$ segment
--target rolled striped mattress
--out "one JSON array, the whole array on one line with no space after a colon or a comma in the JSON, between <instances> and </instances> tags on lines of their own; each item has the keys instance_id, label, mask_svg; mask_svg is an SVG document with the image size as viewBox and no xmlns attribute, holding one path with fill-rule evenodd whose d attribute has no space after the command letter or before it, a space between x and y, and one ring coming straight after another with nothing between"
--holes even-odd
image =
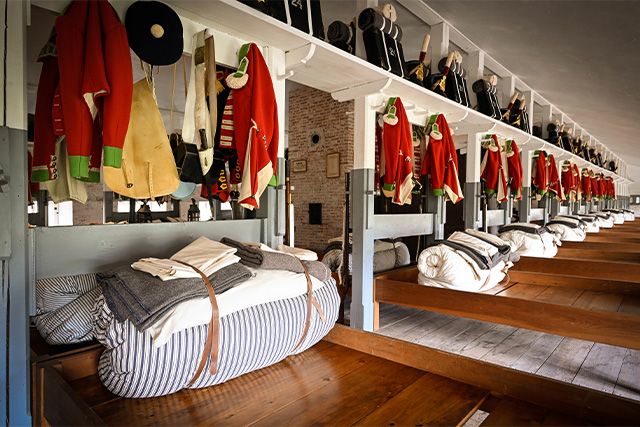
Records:
<instances>
[{"instance_id":1,"label":"rolled striped mattress","mask_svg":"<svg viewBox=\"0 0 640 427\"><path fill-rule=\"evenodd\" d=\"M100 378L105 387L116 395L132 398L156 397L173 393L183 388L201 388L218 384L252 371L277 363L290 355L302 352L321 340L332 328L338 316L339 298L334 280L330 279L319 286L314 286L313 294L326 317L324 323L314 307L309 329L301 345L294 350L303 333L306 318L307 302L306 292L293 297L271 300L243 308L223 315L223 301L218 300L221 308L220 321L218 369L214 376L209 373L209 360L205 368L193 385L187 386L195 373L205 346L208 324L190 327L174 332L160 345L154 342L150 331L138 332L130 321L119 322L112 315L102 294L96 302L94 317L94 336L107 348L100 357L98 369Z\"/></svg>"}]
</instances>

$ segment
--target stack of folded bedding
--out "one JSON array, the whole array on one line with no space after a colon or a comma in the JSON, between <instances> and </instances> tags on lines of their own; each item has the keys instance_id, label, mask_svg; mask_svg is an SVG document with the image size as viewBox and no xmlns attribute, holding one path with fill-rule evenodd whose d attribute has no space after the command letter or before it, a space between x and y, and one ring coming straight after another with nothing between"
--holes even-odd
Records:
<instances>
[{"instance_id":1,"label":"stack of folded bedding","mask_svg":"<svg viewBox=\"0 0 640 427\"><path fill-rule=\"evenodd\" d=\"M47 343L51 345L64 345L93 340L93 309L96 301L100 295L100 289L97 285L95 274L82 274L80 275L67 276L36 280L36 315L33 319L36 327Z\"/></svg>"},{"instance_id":2,"label":"stack of folded bedding","mask_svg":"<svg viewBox=\"0 0 640 427\"><path fill-rule=\"evenodd\" d=\"M107 348L99 360L99 375L103 383L111 392L124 397L151 397L169 394L184 388L199 388L218 384L248 372L276 363L291 354L297 354L312 346L328 333L337 319L339 300L335 283L325 265L316 261L303 261L289 253L260 249L255 245L222 239L240 262L225 266L210 274L209 278L215 290L219 314L219 348L216 374L209 373L210 357L201 375L190 385L205 348L212 308L201 279L182 278L166 281L132 269L118 269L98 276L104 292L98 299L94 314L96 338ZM306 268L309 272L313 297L318 305L311 313L309 331L304 335L308 298ZM153 286L143 282L137 274L144 274L147 280L155 281ZM297 254L305 258L311 255L302 252Z\"/></svg>"},{"instance_id":3,"label":"stack of folded bedding","mask_svg":"<svg viewBox=\"0 0 640 427\"><path fill-rule=\"evenodd\" d=\"M201 278L193 278L173 279L170 283L166 283L160 278L151 276L147 273L135 270L129 266L125 266L97 274L97 279L109 308L119 322L130 321L139 331L143 332L178 305L183 302L195 299L208 297L208 292ZM245 266L235 263L217 270L207 276L213 287L215 295L219 295L247 280L252 276L250 272Z\"/></svg>"},{"instance_id":4,"label":"stack of folded bedding","mask_svg":"<svg viewBox=\"0 0 640 427\"><path fill-rule=\"evenodd\" d=\"M576 214L574 215L560 215L556 217L556 219L567 218L578 220L582 221L584 223L585 231L588 233L598 233L600 228L596 217L589 215L584 215Z\"/></svg>"},{"instance_id":5,"label":"stack of folded bedding","mask_svg":"<svg viewBox=\"0 0 640 427\"><path fill-rule=\"evenodd\" d=\"M623 213L625 220L626 221L635 221L635 212L631 210L627 209L621 209L621 210Z\"/></svg>"},{"instance_id":6,"label":"stack of folded bedding","mask_svg":"<svg viewBox=\"0 0 640 427\"><path fill-rule=\"evenodd\" d=\"M569 241L580 242L585 240L586 236L586 230L587 226L585 222L578 218L563 217L557 216L546 224L547 228L554 232L556 236L562 241Z\"/></svg>"},{"instance_id":7,"label":"stack of folded bedding","mask_svg":"<svg viewBox=\"0 0 640 427\"><path fill-rule=\"evenodd\" d=\"M605 212L602 211L598 212L593 212L588 215L595 217L597 222L600 228L613 228L614 223L614 219L609 212Z\"/></svg>"},{"instance_id":8,"label":"stack of folded bedding","mask_svg":"<svg viewBox=\"0 0 640 427\"><path fill-rule=\"evenodd\" d=\"M497 237L490 234L474 230L467 230L463 232L455 232L448 239L426 249L420 254L418 261L418 283L423 285L467 291L483 291L491 288L504 279L507 271L519 257L512 252L508 243Z\"/></svg>"},{"instance_id":9,"label":"stack of folded bedding","mask_svg":"<svg viewBox=\"0 0 640 427\"><path fill-rule=\"evenodd\" d=\"M617 224L622 224L625 222L626 218L624 211L617 209L603 209L604 212L606 212L610 213L614 220L614 224L619 225Z\"/></svg>"},{"instance_id":10,"label":"stack of folded bedding","mask_svg":"<svg viewBox=\"0 0 640 427\"><path fill-rule=\"evenodd\" d=\"M373 272L375 274L410 264L410 253L408 248L402 241L394 241L374 240ZM342 237L331 239L328 246L323 252L322 262L330 268L334 272L340 271L343 262L342 251ZM349 267L348 271L352 272L352 255L350 250L348 258Z\"/></svg>"},{"instance_id":11,"label":"stack of folded bedding","mask_svg":"<svg viewBox=\"0 0 640 427\"><path fill-rule=\"evenodd\" d=\"M520 256L525 256L551 258L555 256L561 243L560 239L550 229L535 224L523 223L514 223L501 227L498 231L498 236L510 245L512 252Z\"/></svg>"}]
</instances>

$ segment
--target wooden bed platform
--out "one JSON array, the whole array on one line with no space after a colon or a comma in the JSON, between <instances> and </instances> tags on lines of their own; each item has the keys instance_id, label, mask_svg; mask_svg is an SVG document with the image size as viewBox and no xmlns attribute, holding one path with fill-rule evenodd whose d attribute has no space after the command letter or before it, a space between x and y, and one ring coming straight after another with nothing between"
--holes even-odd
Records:
<instances>
[{"instance_id":1,"label":"wooden bed platform","mask_svg":"<svg viewBox=\"0 0 640 427\"><path fill-rule=\"evenodd\" d=\"M39 363L36 377L40 397L34 420L36 425L293 425L461 425L479 410L489 413L483 425L539 425L634 424L640 417L640 403L620 397L501 367L382 336L337 325L325 339L307 351L270 367L250 373L220 385L198 390L183 390L168 396L145 399L124 399L110 393L101 385L96 372L100 348Z\"/></svg>"},{"instance_id":2,"label":"wooden bed platform","mask_svg":"<svg viewBox=\"0 0 640 427\"><path fill-rule=\"evenodd\" d=\"M374 280L374 301L376 305L376 330L378 326L378 303L389 303L489 322L502 324L640 350L640 284L624 280L587 279L549 274L510 272L511 282L503 286L497 286L485 292L469 292L425 286L417 284L418 269L414 266L377 276ZM540 264L540 259L523 257L519 263ZM563 264L567 260L556 260Z\"/></svg>"}]
</instances>

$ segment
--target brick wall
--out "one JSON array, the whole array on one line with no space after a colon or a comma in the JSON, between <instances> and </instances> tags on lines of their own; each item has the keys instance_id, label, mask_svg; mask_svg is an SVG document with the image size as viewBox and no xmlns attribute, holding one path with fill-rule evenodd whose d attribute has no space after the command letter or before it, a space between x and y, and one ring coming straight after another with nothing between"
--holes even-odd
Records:
<instances>
[{"instance_id":1,"label":"brick wall","mask_svg":"<svg viewBox=\"0 0 640 427\"><path fill-rule=\"evenodd\" d=\"M307 87L302 87L291 91L289 95L289 158L292 162L291 174L292 202L295 207L295 246L304 246L314 249L324 249L327 245L327 240L342 235L344 192L344 175L353 167L353 131L354 121L352 101L341 103L334 101L330 94ZM327 178L327 154L340 153L339 178ZM322 225L309 224L309 203L322 203ZM306 171L295 171L295 160L306 160ZM320 136L317 143L312 142L314 134Z\"/></svg>"}]
</instances>

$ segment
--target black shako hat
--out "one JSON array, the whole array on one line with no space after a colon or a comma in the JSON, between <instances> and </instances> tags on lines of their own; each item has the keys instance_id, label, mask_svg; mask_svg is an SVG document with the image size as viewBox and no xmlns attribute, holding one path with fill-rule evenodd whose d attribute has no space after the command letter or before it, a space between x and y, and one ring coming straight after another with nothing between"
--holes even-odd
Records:
<instances>
[{"instance_id":1,"label":"black shako hat","mask_svg":"<svg viewBox=\"0 0 640 427\"><path fill-rule=\"evenodd\" d=\"M183 38L183 28L179 17L173 9L164 3L153 1L136 1L127 10L125 18L125 24L129 45L139 58L152 65L171 65L179 60L183 52L184 43Z\"/></svg>"}]
</instances>

